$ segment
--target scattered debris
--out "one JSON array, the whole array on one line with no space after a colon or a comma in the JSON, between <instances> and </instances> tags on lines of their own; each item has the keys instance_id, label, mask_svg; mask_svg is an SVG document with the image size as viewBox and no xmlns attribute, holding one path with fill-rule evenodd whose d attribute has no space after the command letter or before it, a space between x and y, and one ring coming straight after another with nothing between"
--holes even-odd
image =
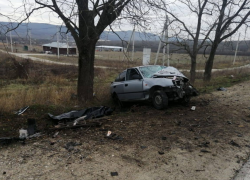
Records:
<instances>
[{"instance_id":1,"label":"scattered debris","mask_svg":"<svg viewBox=\"0 0 250 180\"><path fill-rule=\"evenodd\" d=\"M162 140L166 140L168 138L164 136L163 135Z\"/></svg>"},{"instance_id":2,"label":"scattered debris","mask_svg":"<svg viewBox=\"0 0 250 180\"><path fill-rule=\"evenodd\" d=\"M158 151L159 154L161 155L166 154L162 151Z\"/></svg>"},{"instance_id":3,"label":"scattered debris","mask_svg":"<svg viewBox=\"0 0 250 180\"><path fill-rule=\"evenodd\" d=\"M200 170L194 170L197 172L204 171L206 170L202 169Z\"/></svg>"},{"instance_id":4,"label":"scattered debris","mask_svg":"<svg viewBox=\"0 0 250 180\"><path fill-rule=\"evenodd\" d=\"M113 132L109 131L107 133L107 137L109 137L112 133Z\"/></svg>"},{"instance_id":5,"label":"scattered debris","mask_svg":"<svg viewBox=\"0 0 250 180\"><path fill-rule=\"evenodd\" d=\"M42 134L41 133L37 133L35 134L34 134L30 136L27 137L27 139L36 138L42 136Z\"/></svg>"},{"instance_id":6,"label":"scattered debris","mask_svg":"<svg viewBox=\"0 0 250 180\"><path fill-rule=\"evenodd\" d=\"M208 141L204 142L203 142L199 145L197 146L202 147L209 147L210 142Z\"/></svg>"},{"instance_id":7,"label":"scattered debris","mask_svg":"<svg viewBox=\"0 0 250 180\"><path fill-rule=\"evenodd\" d=\"M79 118L78 118L75 120L74 121L73 126L76 126L76 123L77 125L79 121L86 120L84 119L88 116L83 116Z\"/></svg>"},{"instance_id":8,"label":"scattered debris","mask_svg":"<svg viewBox=\"0 0 250 180\"><path fill-rule=\"evenodd\" d=\"M212 152L205 149L201 149L200 152L206 153L210 153Z\"/></svg>"},{"instance_id":9,"label":"scattered debris","mask_svg":"<svg viewBox=\"0 0 250 180\"><path fill-rule=\"evenodd\" d=\"M95 107L89 108L83 110L75 111L71 111L57 116L51 115L53 114L48 113L49 117L53 119L54 120L58 121L65 120L74 120L81 117L86 116L84 119L92 119L101 117L109 115L113 112L113 109L112 109L108 107L103 106L99 107Z\"/></svg>"},{"instance_id":10,"label":"scattered debris","mask_svg":"<svg viewBox=\"0 0 250 180\"><path fill-rule=\"evenodd\" d=\"M240 145L234 141L232 139L229 144L234 145L232 146L240 147Z\"/></svg>"},{"instance_id":11,"label":"scattered debris","mask_svg":"<svg viewBox=\"0 0 250 180\"><path fill-rule=\"evenodd\" d=\"M111 176L118 176L118 172L111 172Z\"/></svg>"},{"instance_id":12,"label":"scattered debris","mask_svg":"<svg viewBox=\"0 0 250 180\"><path fill-rule=\"evenodd\" d=\"M66 149L70 152L73 150L74 150L75 145L76 146L79 146L83 144L74 142L69 142L63 147Z\"/></svg>"},{"instance_id":13,"label":"scattered debris","mask_svg":"<svg viewBox=\"0 0 250 180\"><path fill-rule=\"evenodd\" d=\"M141 149L146 149L148 147L146 146L141 146Z\"/></svg>"},{"instance_id":14,"label":"scattered debris","mask_svg":"<svg viewBox=\"0 0 250 180\"><path fill-rule=\"evenodd\" d=\"M191 109L193 111L195 111L196 107L197 106L192 106Z\"/></svg>"},{"instance_id":15,"label":"scattered debris","mask_svg":"<svg viewBox=\"0 0 250 180\"><path fill-rule=\"evenodd\" d=\"M28 131L24 129L20 129L19 132L19 138L22 139L26 139L28 136Z\"/></svg>"},{"instance_id":16,"label":"scattered debris","mask_svg":"<svg viewBox=\"0 0 250 180\"><path fill-rule=\"evenodd\" d=\"M220 87L216 90L221 91L227 91L227 89L223 87Z\"/></svg>"},{"instance_id":17,"label":"scattered debris","mask_svg":"<svg viewBox=\"0 0 250 180\"><path fill-rule=\"evenodd\" d=\"M232 122L231 121L227 121L227 124L232 124Z\"/></svg>"},{"instance_id":18,"label":"scattered debris","mask_svg":"<svg viewBox=\"0 0 250 180\"><path fill-rule=\"evenodd\" d=\"M111 133L108 137L109 132L106 137L105 135L105 139L106 138L114 140L122 140L124 139L120 136L113 133ZM110 130L110 132L111 132L111 131Z\"/></svg>"},{"instance_id":19,"label":"scattered debris","mask_svg":"<svg viewBox=\"0 0 250 180\"><path fill-rule=\"evenodd\" d=\"M56 138L58 136L59 132L60 131L57 132L51 137Z\"/></svg>"},{"instance_id":20,"label":"scattered debris","mask_svg":"<svg viewBox=\"0 0 250 180\"><path fill-rule=\"evenodd\" d=\"M28 134L29 136L35 134L37 130L36 121L35 119L27 119L28 129L27 127Z\"/></svg>"},{"instance_id":21,"label":"scattered debris","mask_svg":"<svg viewBox=\"0 0 250 180\"><path fill-rule=\"evenodd\" d=\"M15 111L15 114L20 115L26 111L29 107L30 106L25 106L27 107L24 107L20 109L17 111Z\"/></svg>"}]
</instances>

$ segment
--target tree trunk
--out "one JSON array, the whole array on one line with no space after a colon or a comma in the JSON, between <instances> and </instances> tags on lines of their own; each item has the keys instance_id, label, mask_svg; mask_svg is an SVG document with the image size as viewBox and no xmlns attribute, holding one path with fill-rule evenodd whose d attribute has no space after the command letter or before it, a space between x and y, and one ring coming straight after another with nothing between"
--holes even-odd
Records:
<instances>
[{"instance_id":1,"label":"tree trunk","mask_svg":"<svg viewBox=\"0 0 250 180\"><path fill-rule=\"evenodd\" d=\"M196 76L196 55L195 57L191 57L191 62L190 77L190 82L193 84L195 82Z\"/></svg>"},{"instance_id":2,"label":"tree trunk","mask_svg":"<svg viewBox=\"0 0 250 180\"><path fill-rule=\"evenodd\" d=\"M218 47L218 43L216 42L214 42L214 44L212 46L210 54L205 66L205 70L204 74L203 81L208 82L211 80L212 74L213 63L217 48Z\"/></svg>"},{"instance_id":3,"label":"tree trunk","mask_svg":"<svg viewBox=\"0 0 250 180\"><path fill-rule=\"evenodd\" d=\"M78 100L82 102L85 102L93 99L93 95L94 73L94 66L95 50L96 40L87 40L85 41L80 43L79 52L78 65L79 63L78 72L78 83L77 90Z\"/></svg>"}]
</instances>

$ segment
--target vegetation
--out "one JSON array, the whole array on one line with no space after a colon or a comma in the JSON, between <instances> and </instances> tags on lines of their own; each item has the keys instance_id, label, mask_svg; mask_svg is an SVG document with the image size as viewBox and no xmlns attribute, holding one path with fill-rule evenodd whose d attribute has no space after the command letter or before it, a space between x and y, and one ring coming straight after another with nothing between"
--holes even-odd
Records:
<instances>
[{"instance_id":1,"label":"vegetation","mask_svg":"<svg viewBox=\"0 0 250 180\"><path fill-rule=\"evenodd\" d=\"M127 67L139 65L135 62L127 64L121 61L107 60L97 60L96 65L115 67L108 70L101 68L95 68L94 89L95 96L94 100L83 103L82 104L78 102L76 97L77 75L77 67L75 66L52 65L37 63L28 60L20 59L13 59L8 54L0 53L1 57L0 61L1 65L0 70L0 99L1 97L0 106L0 113L8 112L12 112L25 106L46 107L57 107L61 109L61 111L68 109L85 108L91 106L98 106L102 105L113 106L109 93L109 86L119 72ZM212 81L208 83L204 83L202 80L203 75L201 71L197 73L197 80L194 85L201 93L209 92L215 90L219 87L226 87L242 81L250 79L250 73L248 68L242 68L234 70L214 72ZM189 65L184 62L180 63L176 61L176 66L181 68ZM189 72L183 72L188 76L189 76ZM223 60L220 65L226 64ZM21 64L23 66L17 66L17 64ZM23 73L27 73L27 75L23 75Z\"/></svg>"}]
</instances>

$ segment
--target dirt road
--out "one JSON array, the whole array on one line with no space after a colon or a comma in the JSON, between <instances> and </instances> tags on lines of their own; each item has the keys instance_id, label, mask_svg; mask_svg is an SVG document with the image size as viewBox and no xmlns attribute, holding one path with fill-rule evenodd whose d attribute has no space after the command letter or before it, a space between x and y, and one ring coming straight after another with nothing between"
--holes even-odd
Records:
<instances>
[{"instance_id":1,"label":"dirt road","mask_svg":"<svg viewBox=\"0 0 250 180\"><path fill-rule=\"evenodd\" d=\"M228 180L233 178L248 158L250 150L250 95L249 91L250 87L250 82L245 82L229 88L225 91L217 91L210 94L201 95L191 100L190 106L186 107L176 104L170 104L170 107L164 111L158 111L149 105L133 106L122 112L115 112L105 124L100 128L94 128L70 130L61 130L56 138L51 138L55 131L46 134L40 138L29 140L23 145L16 143L6 146L1 147L0 152L0 179L82 179L86 180L90 179L149 180L184 180ZM105 138L108 129L117 135L112 139ZM195 111L190 110L191 106L197 106ZM30 111L26 111L25 117L29 117Z\"/></svg>"}]
</instances>

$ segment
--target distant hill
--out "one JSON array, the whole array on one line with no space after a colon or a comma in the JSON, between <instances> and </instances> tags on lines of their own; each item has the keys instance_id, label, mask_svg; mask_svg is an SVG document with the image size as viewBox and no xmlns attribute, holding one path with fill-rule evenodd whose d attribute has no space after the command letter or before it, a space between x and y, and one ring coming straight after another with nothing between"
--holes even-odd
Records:
<instances>
[{"instance_id":1,"label":"distant hill","mask_svg":"<svg viewBox=\"0 0 250 180\"><path fill-rule=\"evenodd\" d=\"M32 39L40 39L55 40L56 38L56 33L58 29L58 26L50 24L40 23L23 23L14 31L16 32L12 32L12 36L15 37L23 37L21 38L29 37L28 33L30 29ZM133 31L119 31L115 32L105 31L101 34L100 39L104 40L117 41L121 39L124 40L129 40L131 36L132 32ZM135 32L135 41L158 41L159 39L157 35L150 33ZM6 22L0 22L0 30L2 33L6 32L7 28L12 28L17 26L17 23L13 23L12 25ZM67 27L63 26L59 28L62 33L62 36L66 31L67 33Z\"/></svg>"}]
</instances>

